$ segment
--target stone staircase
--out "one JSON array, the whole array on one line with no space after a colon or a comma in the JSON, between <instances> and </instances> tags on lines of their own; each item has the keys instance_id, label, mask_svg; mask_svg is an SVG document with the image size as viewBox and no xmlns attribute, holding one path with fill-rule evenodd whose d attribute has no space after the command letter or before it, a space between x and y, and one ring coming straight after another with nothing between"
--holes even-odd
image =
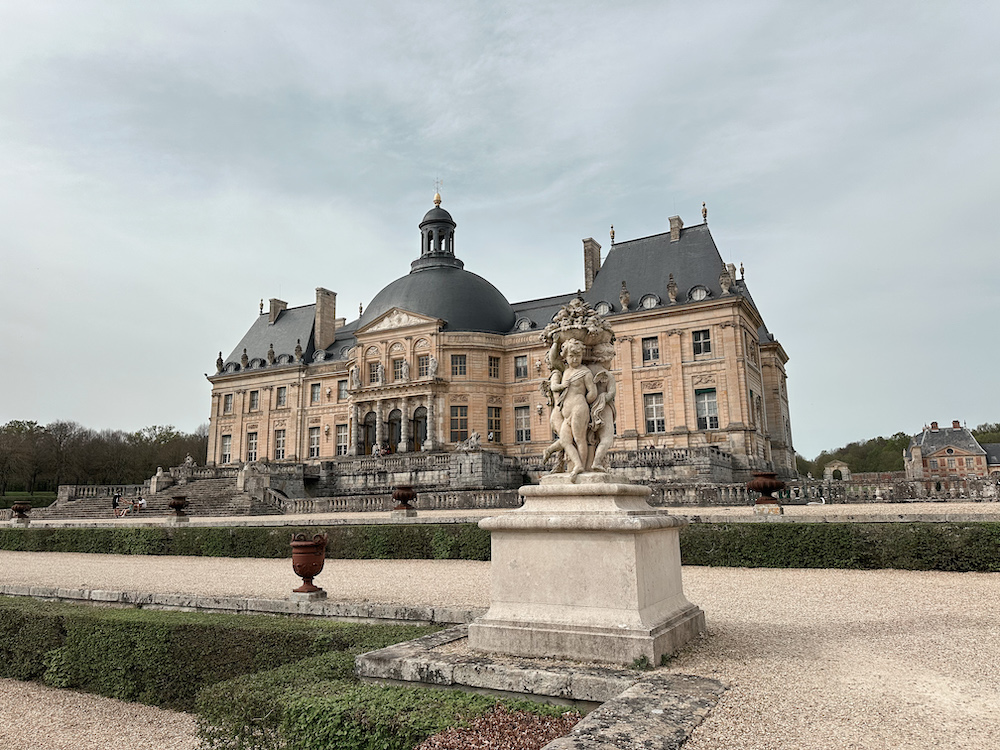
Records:
<instances>
[{"instance_id":1,"label":"stone staircase","mask_svg":"<svg viewBox=\"0 0 1000 750\"><path fill-rule=\"evenodd\" d=\"M174 485L154 494L144 495L147 502L147 508L137 514L129 514L129 518L162 517L173 513L168 504L176 495L184 495L189 501L184 513L195 517L280 515L281 511L273 505L255 499L247 493L238 491L232 478L190 480L186 485ZM111 498L106 496L82 498L34 510L29 517L39 520L72 519L112 519ZM132 500L130 496L122 499L123 506Z\"/></svg>"}]
</instances>

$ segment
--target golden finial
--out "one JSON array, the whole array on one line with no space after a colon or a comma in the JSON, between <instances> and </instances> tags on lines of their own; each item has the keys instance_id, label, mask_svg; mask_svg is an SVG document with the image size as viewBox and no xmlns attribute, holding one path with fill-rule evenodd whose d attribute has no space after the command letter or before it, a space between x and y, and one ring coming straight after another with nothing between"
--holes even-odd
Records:
<instances>
[{"instance_id":1,"label":"golden finial","mask_svg":"<svg viewBox=\"0 0 1000 750\"><path fill-rule=\"evenodd\" d=\"M610 235L611 243L614 244L615 234L614 228L612 224L610 230Z\"/></svg>"},{"instance_id":2,"label":"golden finial","mask_svg":"<svg viewBox=\"0 0 1000 750\"><path fill-rule=\"evenodd\" d=\"M260 314L263 314L263 310L264 306L263 300L261 297L259 308Z\"/></svg>"},{"instance_id":3,"label":"golden finial","mask_svg":"<svg viewBox=\"0 0 1000 750\"><path fill-rule=\"evenodd\" d=\"M442 199L439 192L436 192L433 201L435 205L436 206L440 206Z\"/></svg>"},{"instance_id":4,"label":"golden finial","mask_svg":"<svg viewBox=\"0 0 1000 750\"><path fill-rule=\"evenodd\" d=\"M702 211L703 221L707 223L707 218L708 212L707 207L705 202L703 202L702 207Z\"/></svg>"},{"instance_id":5,"label":"golden finial","mask_svg":"<svg viewBox=\"0 0 1000 750\"><path fill-rule=\"evenodd\" d=\"M435 186L436 192L433 201L436 206L440 206L442 201L440 193L440 188L443 184L440 179L435 179Z\"/></svg>"}]
</instances>

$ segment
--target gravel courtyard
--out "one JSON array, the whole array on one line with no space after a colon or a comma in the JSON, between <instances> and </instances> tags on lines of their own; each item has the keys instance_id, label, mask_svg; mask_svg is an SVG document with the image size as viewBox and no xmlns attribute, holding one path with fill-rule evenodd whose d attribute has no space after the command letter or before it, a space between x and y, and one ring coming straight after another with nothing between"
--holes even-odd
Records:
<instances>
[{"instance_id":1,"label":"gravel courtyard","mask_svg":"<svg viewBox=\"0 0 1000 750\"><path fill-rule=\"evenodd\" d=\"M892 749L937 747L994 749L1000 746L1000 574L872 571L736 569L684 567L686 596L707 611L709 634L681 654L665 669L717 678L731 685L720 703L685 746L685 750L728 748ZM0 582L78 588L280 597L296 584L289 561L0 552ZM0 683L0 739L13 748L194 748L193 721L186 715L3 679ZM450 561L330 561L317 582L338 600L466 606L488 606L489 563Z\"/></svg>"}]
</instances>

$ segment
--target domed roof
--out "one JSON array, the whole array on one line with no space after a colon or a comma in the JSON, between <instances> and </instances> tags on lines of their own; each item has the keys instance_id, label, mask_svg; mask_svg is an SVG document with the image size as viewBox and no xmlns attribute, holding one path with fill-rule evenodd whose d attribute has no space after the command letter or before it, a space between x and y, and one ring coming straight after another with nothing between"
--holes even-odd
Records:
<instances>
[{"instance_id":1,"label":"domed roof","mask_svg":"<svg viewBox=\"0 0 1000 750\"><path fill-rule=\"evenodd\" d=\"M455 223L450 213L439 206L435 206L426 213L419 226L423 227L425 224L433 222L443 222L455 225Z\"/></svg>"},{"instance_id":2,"label":"domed roof","mask_svg":"<svg viewBox=\"0 0 1000 750\"><path fill-rule=\"evenodd\" d=\"M513 326L516 317L513 309L502 293L482 277L454 266L440 265L417 269L384 287L368 305L358 323L358 328L363 327L394 307L424 315L445 320L449 331L477 331L507 333Z\"/></svg>"}]
</instances>

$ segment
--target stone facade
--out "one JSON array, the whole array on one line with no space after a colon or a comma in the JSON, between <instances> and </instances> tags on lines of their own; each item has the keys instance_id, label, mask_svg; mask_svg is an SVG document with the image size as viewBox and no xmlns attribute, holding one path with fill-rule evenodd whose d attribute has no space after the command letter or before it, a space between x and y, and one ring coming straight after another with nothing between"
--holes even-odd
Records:
<instances>
[{"instance_id":1,"label":"stone facade","mask_svg":"<svg viewBox=\"0 0 1000 750\"><path fill-rule=\"evenodd\" d=\"M293 308L274 298L228 359L220 356L213 376L208 461L214 467L256 461L314 464L384 452L393 454L450 451L477 432L485 450L532 467L552 439L547 401L539 387L549 376L541 331L559 306L574 298L572 294L514 304L504 330L463 330L456 317L442 318L399 291L400 304L389 306L402 277L372 301L377 310L349 323L336 316L336 294L320 287L315 305ZM722 263L706 224L685 228L677 218L670 233L613 245L602 269L600 244L584 240L585 297L612 326L616 341L611 370L618 385L615 449L619 469L636 469L630 482L670 473L679 480L724 482L748 479L751 470L772 468L784 476L795 476L785 366L788 356L768 330L735 267ZM423 251L410 276L421 281L436 258L445 258L446 270L471 277L452 256L454 221L438 205L422 221ZM663 290L641 294L653 277L662 278Z\"/></svg>"}]
</instances>

